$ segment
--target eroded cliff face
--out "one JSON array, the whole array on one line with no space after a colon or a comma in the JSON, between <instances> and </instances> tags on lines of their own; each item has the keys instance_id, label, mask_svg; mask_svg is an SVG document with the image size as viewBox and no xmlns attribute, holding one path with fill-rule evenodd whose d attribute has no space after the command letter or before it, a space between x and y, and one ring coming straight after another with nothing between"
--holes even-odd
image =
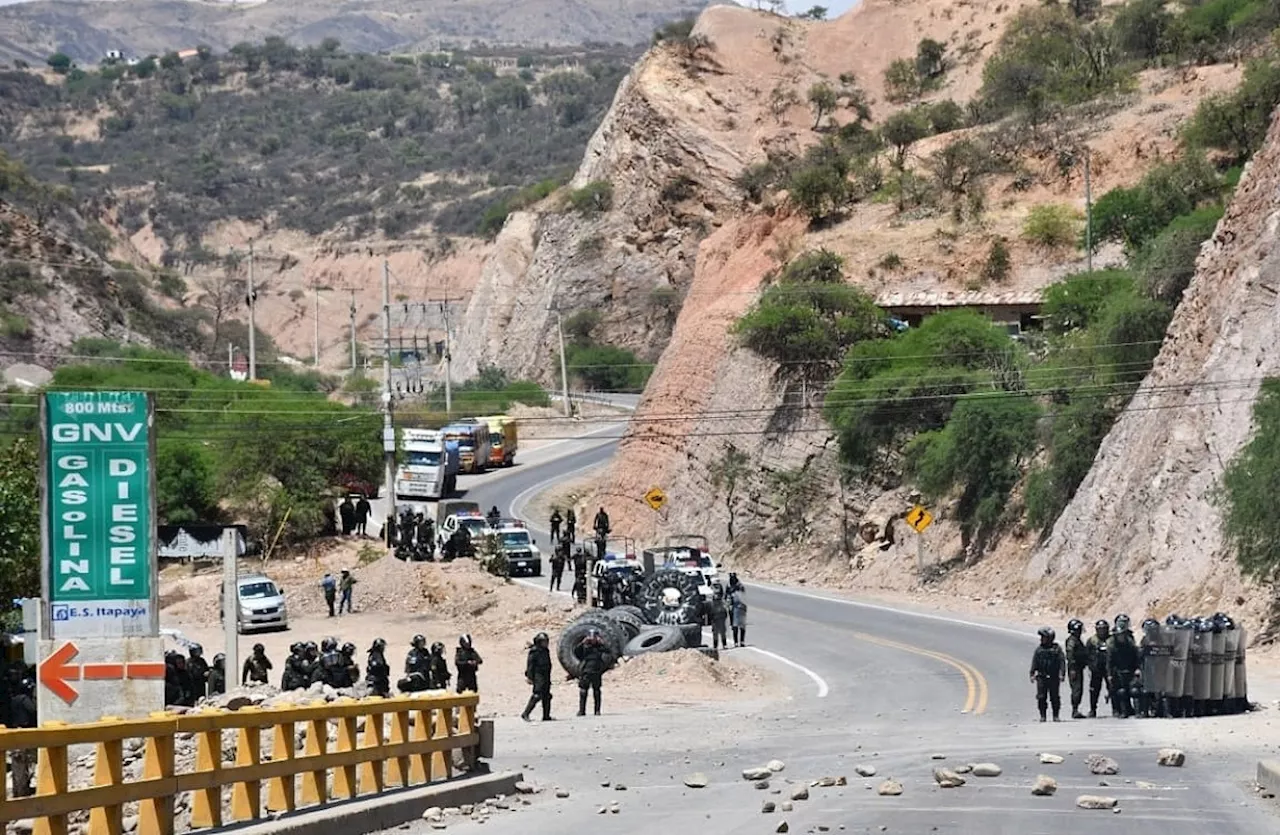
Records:
<instances>
[{"instance_id":1,"label":"eroded cliff face","mask_svg":"<svg viewBox=\"0 0 1280 835\"><path fill-rule=\"evenodd\" d=\"M1280 306L1280 123L1273 122L1267 143L1250 164L1213 239L1202 248L1195 277L1181 302L1151 374L1101 446L1093 467L1048 540L1026 565L1023 580L1051 601L1108 602L1137 614L1239 607L1246 603L1256 611L1264 602L1243 583L1221 535L1221 513L1212 496L1226 466L1251 436L1251 411L1263 378L1280 374Z\"/></svg>"}]
</instances>

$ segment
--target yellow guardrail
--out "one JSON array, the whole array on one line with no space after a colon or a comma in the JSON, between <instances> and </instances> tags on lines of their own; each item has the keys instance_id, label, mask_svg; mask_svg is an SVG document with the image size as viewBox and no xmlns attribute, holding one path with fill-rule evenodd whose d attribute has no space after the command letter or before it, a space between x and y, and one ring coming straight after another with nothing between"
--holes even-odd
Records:
<instances>
[{"instance_id":1,"label":"yellow guardrail","mask_svg":"<svg viewBox=\"0 0 1280 835\"><path fill-rule=\"evenodd\" d=\"M160 712L145 720L110 720L78 725L48 723L36 729L0 729L0 764L8 751L38 750L36 795L23 798L8 797L8 786L0 787L0 823L18 819L36 819L35 835L67 835L69 814L89 809L87 835L121 835L124 804L138 803L138 835L173 835L176 796L191 792L190 819L192 830L263 818L263 786L266 782L265 813L283 812L453 777L453 752L459 750L472 762L481 744L476 718L477 694L460 695L320 702L310 706L196 711L181 715ZM96 746L92 786L72 788L69 784L68 748L83 745ZM127 779L124 770L124 741L144 740L143 765L139 779ZM175 739L190 734L196 753L190 771L177 771ZM234 764L223 763L223 731L236 731ZM222 791L231 787L230 819L224 821ZM299 725L306 729L305 749L299 754L294 738ZM271 731L271 754L264 754L262 734ZM336 739L330 749L330 723L336 725Z\"/></svg>"}]
</instances>

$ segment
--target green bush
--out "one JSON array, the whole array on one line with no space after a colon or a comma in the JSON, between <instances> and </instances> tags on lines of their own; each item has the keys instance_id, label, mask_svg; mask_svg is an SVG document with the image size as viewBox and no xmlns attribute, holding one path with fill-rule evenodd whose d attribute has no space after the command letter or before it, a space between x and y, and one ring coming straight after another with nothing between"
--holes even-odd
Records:
<instances>
[{"instance_id":1,"label":"green bush","mask_svg":"<svg viewBox=\"0 0 1280 835\"><path fill-rule=\"evenodd\" d=\"M615 346L595 344L575 344L566 347L567 363L570 374L588 390L611 392L637 392L643 390L653 369L653 365L640 362L633 352Z\"/></svg>"},{"instance_id":2,"label":"green bush","mask_svg":"<svg viewBox=\"0 0 1280 835\"><path fill-rule=\"evenodd\" d=\"M568 195L568 201L571 208L581 214L588 215L598 214L609 211L613 204L613 187L608 181L591 181L581 188L570 191Z\"/></svg>"},{"instance_id":3,"label":"green bush","mask_svg":"<svg viewBox=\"0 0 1280 835\"><path fill-rule=\"evenodd\" d=\"M1025 501L1028 524L1035 529L1048 530L1074 496L1077 489L1091 468L1097 451L1117 416L1117 408L1105 398L1083 393L1080 397L1054 407L1048 447L1050 464L1033 470L1028 478Z\"/></svg>"},{"instance_id":4,"label":"green bush","mask_svg":"<svg viewBox=\"0 0 1280 835\"><path fill-rule=\"evenodd\" d=\"M1171 307L1176 306L1195 273L1196 261L1203 243L1211 237L1223 213L1222 205L1213 205L1176 218L1138 252L1133 261L1144 294Z\"/></svg>"},{"instance_id":5,"label":"green bush","mask_svg":"<svg viewBox=\"0 0 1280 835\"><path fill-rule=\"evenodd\" d=\"M178 524L199 521L216 522L220 515L217 503L216 470L209 451L197 441L177 439L157 444L157 509L160 520L166 524Z\"/></svg>"},{"instance_id":6,"label":"green bush","mask_svg":"<svg viewBox=\"0 0 1280 835\"><path fill-rule=\"evenodd\" d=\"M1280 102L1280 65L1270 59L1259 59L1248 63L1242 84L1233 92L1209 97L1201 102L1185 131L1185 139L1193 146L1216 149L1229 153L1237 163L1243 163L1262 145L1271 122L1271 114Z\"/></svg>"},{"instance_id":7,"label":"green bush","mask_svg":"<svg viewBox=\"0 0 1280 835\"><path fill-rule=\"evenodd\" d=\"M1093 205L1091 239L1095 247L1106 241L1122 241L1131 254L1135 252L1177 217L1193 213L1202 202L1211 199L1216 200L1221 187L1218 178L1201 156L1189 154L1177 161L1156 166L1134 187L1111 189Z\"/></svg>"},{"instance_id":8,"label":"green bush","mask_svg":"<svg viewBox=\"0 0 1280 835\"><path fill-rule=\"evenodd\" d=\"M1266 583L1274 583L1280 563L1280 537L1275 536L1275 520L1280 512L1280 381L1272 378L1263 381L1258 398L1253 407L1253 437L1226 466L1216 498L1223 510L1223 533L1245 575Z\"/></svg>"},{"instance_id":9,"label":"green bush","mask_svg":"<svg viewBox=\"0 0 1280 835\"><path fill-rule=\"evenodd\" d=\"M1071 275L1052 285L1046 289L1041 311L1046 328L1053 333L1062 334L1087 328L1097 323L1108 300L1117 295L1133 295L1135 284L1132 274L1125 270L1102 270Z\"/></svg>"},{"instance_id":10,"label":"green bush","mask_svg":"<svg viewBox=\"0 0 1280 835\"><path fill-rule=\"evenodd\" d=\"M1078 212L1068 206L1057 204L1042 204L1032 208L1024 222L1022 233L1024 238L1033 243L1046 248L1059 248L1075 245L1078 239L1080 220Z\"/></svg>"},{"instance_id":11,"label":"green bush","mask_svg":"<svg viewBox=\"0 0 1280 835\"><path fill-rule=\"evenodd\" d=\"M1001 238L993 241L983 265L980 275L982 281L987 282L1002 283L1008 278L1012 267L1010 254L1006 242Z\"/></svg>"},{"instance_id":12,"label":"green bush","mask_svg":"<svg viewBox=\"0 0 1280 835\"><path fill-rule=\"evenodd\" d=\"M852 193L847 177L847 162L832 162L799 169L791 177L787 184L789 198L816 224L826 222L839 215L848 204Z\"/></svg>"},{"instance_id":13,"label":"green bush","mask_svg":"<svg viewBox=\"0 0 1280 835\"><path fill-rule=\"evenodd\" d=\"M41 563L40 500L38 444L34 438L9 439L0 457L0 599L7 602L19 598L34 597L40 594Z\"/></svg>"}]
</instances>

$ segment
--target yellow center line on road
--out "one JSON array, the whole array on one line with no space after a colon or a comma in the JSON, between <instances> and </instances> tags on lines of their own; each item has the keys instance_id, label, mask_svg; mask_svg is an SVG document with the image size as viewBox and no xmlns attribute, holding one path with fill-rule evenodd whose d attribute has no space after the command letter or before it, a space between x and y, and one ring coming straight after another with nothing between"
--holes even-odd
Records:
<instances>
[{"instance_id":1,"label":"yellow center line on road","mask_svg":"<svg viewBox=\"0 0 1280 835\"><path fill-rule=\"evenodd\" d=\"M976 715L985 713L988 703L988 685L984 675L974 666L947 654L898 642L861 632L853 632L853 636L860 640L888 648L900 650L941 662L959 671L965 679L966 687L966 698L964 712Z\"/></svg>"}]
</instances>

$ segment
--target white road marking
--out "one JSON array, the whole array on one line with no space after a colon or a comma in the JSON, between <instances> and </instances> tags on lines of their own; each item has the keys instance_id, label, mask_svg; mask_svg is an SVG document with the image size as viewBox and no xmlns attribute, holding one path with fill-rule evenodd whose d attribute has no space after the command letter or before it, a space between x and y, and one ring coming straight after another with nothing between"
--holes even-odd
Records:
<instances>
[{"instance_id":1,"label":"white road marking","mask_svg":"<svg viewBox=\"0 0 1280 835\"><path fill-rule=\"evenodd\" d=\"M996 632L1001 632L1022 637L1027 637L1026 631L991 624L987 624L938 614L919 612L905 609L801 591L770 584L752 583L773 592L810 599L879 611L900 615L971 627Z\"/></svg>"},{"instance_id":2,"label":"white road marking","mask_svg":"<svg viewBox=\"0 0 1280 835\"><path fill-rule=\"evenodd\" d=\"M825 680L812 670L798 663L780 655L754 646L747 646L746 649L759 653L797 670L806 675L816 683L818 690L817 698L825 698L829 692L829 688Z\"/></svg>"},{"instance_id":3,"label":"white road marking","mask_svg":"<svg viewBox=\"0 0 1280 835\"><path fill-rule=\"evenodd\" d=\"M511 515L516 518L524 518L523 509L534 494L545 491L553 482L565 480L582 473L608 465L610 461L606 459L568 472L542 482L536 483L520 493L511 501L509 508ZM599 447L592 447L593 450Z\"/></svg>"}]
</instances>

